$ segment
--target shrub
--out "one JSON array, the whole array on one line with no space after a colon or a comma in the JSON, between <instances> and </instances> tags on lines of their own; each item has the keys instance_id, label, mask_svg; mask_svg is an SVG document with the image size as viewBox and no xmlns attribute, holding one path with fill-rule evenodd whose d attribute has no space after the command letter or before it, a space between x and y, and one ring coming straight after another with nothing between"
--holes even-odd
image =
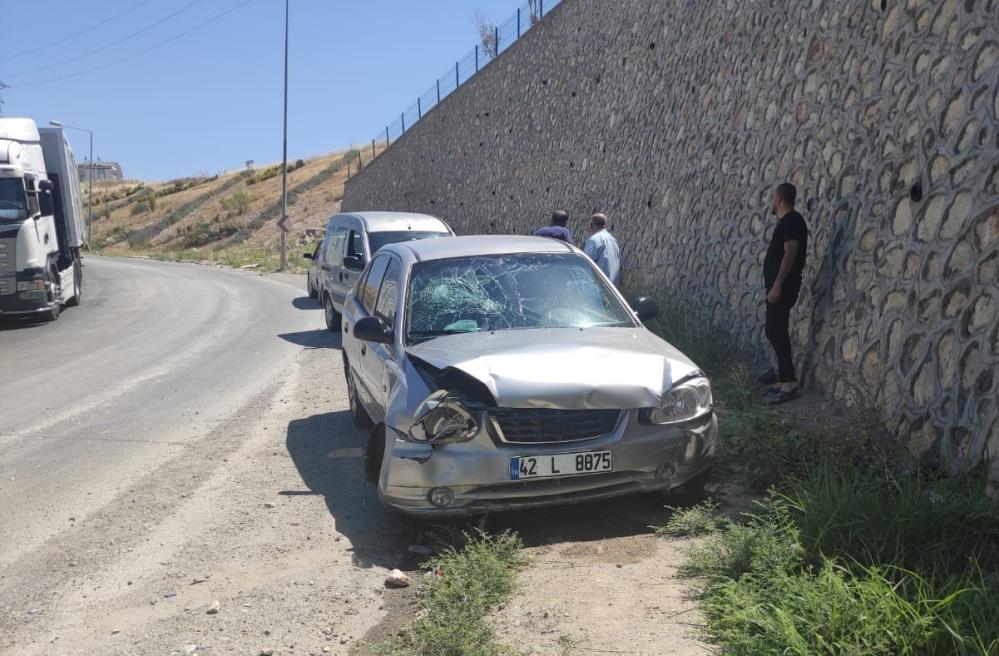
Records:
<instances>
[{"instance_id":1,"label":"shrub","mask_svg":"<svg viewBox=\"0 0 999 656\"><path fill-rule=\"evenodd\" d=\"M670 507L671 514L665 525L654 528L657 535L679 538L694 537L714 533L728 526L728 520L718 514L719 504L710 500L706 500L689 508L682 508Z\"/></svg>"},{"instance_id":2,"label":"shrub","mask_svg":"<svg viewBox=\"0 0 999 656\"><path fill-rule=\"evenodd\" d=\"M249 196L244 190L240 189L235 191L230 195L222 199L221 204L226 211L227 219L232 217L244 214L249 205L251 200Z\"/></svg>"}]
</instances>

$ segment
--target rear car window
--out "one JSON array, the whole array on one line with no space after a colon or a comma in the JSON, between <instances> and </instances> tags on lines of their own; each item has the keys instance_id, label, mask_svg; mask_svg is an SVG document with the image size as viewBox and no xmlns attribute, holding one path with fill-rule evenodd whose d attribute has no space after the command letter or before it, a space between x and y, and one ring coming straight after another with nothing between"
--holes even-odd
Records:
<instances>
[{"instance_id":1,"label":"rear car window","mask_svg":"<svg viewBox=\"0 0 999 656\"><path fill-rule=\"evenodd\" d=\"M405 230L403 231L398 231L376 232L368 233L368 240L373 253L377 252L382 247L389 244L422 239L446 237L451 236L446 232L422 231Z\"/></svg>"}]
</instances>

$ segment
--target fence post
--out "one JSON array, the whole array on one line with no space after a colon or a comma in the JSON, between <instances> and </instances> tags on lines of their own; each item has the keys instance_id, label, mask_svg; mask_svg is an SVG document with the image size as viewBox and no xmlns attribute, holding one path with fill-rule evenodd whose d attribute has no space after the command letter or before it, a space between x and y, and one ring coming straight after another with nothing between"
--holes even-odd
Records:
<instances>
[{"instance_id":1,"label":"fence post","mask_svg":"<svg viewBox=\"0 0 999 656\"><path fill-rule=\"evenodd\" d=\"M475 71L478 72L479 68L479 46L480 45L476 44L475 49Z\"/></svg>"},{"instance_id":2,"label":"fence post","mask_svg":"<svg viewBox=\"0 0 999 656\"><path fill-rule=\"evenodd\" d=\"M386 148L390 145L389 128L390 127L386 126Z\"/></svg>"},{"instance_id":3,"label":"fence post","mask_svg":"<svg viewBox=\"0 0 999 656\"><path fill-rule=\"evenodd\" d=\"M401 112L401 117L402 133L404 134L406 130L405 119L405 112Z\"/></svg>"},{"instance_id":4,"label":"fence post","mask_svg":"<svg viewBox=\"0 0 999 656\"><path fill-rule=\"evenodd\" d=\"M543 5L544 0L539 0L539 18L543 17L544 15L544 3Z\"/></svg>"},{"instance_id":5,"label":"fence post","mask_svg":"<svg viewBox=\"0 0 999 656\"><path fill-rule=\"evenodd\" d=\"M372 139L372 158L376 158L376 150L375 139Z\"/></svg>"},{"instance_id":6,"label":"fence post","mask_svg":"<svg viewBox=\"0 0 999 656\"><path fill-rule=\"evenodd\" d=\"M417 98L418 114L418 119L422 119L422 109L421 98L419 97Z\"/></svg>"},{"instance_id":7,"label":"fence post","mask_svg":"<svg viewBox=\"0 0 999 656\"><path fill-rule=\"evenodd\" d=\"M350 160L348 158L347 161L347 179L349 180L351 176L350 164Z\"/></svg>"},{"instance_id":8,"label":"fence post","mask_svg":"<svg viewBox=\"0 0 999 656\"><path fill-rule=\"evenodd\" d=\"M500 51L499 30L498 24L494 29L494 44L495 54L497 57Z\"/></svg>"},{"instance_id":9,"label":"fence post","mask_svg":"<svg viewBox=\"0 0 999 656\"><path fill-rule=\"evenodd\" d=\"M456 61L455 66L455 72L456 88L460 85L459 64L460 63Z\"/></svg>"},{"instance_id":10,"label":"fence post","mask_svg":"<svg viewBox=\"0 0 999 656\"><path fill-rule=\"evenodd\" d=\"M521 36L521 9L519 6L517 9L517 38L519 39Z\"/></svg>"},{"instance_id":11,"label":"fence post","mask_svg":"<svg viewBox=\"0 0 999 656\"><path fill-rule=\"evenodd\" d=\"M440 79L438 78L436 82L437 96L437 101L439 104L441 99L440 88Z\"/></svg>"}]
</instances>

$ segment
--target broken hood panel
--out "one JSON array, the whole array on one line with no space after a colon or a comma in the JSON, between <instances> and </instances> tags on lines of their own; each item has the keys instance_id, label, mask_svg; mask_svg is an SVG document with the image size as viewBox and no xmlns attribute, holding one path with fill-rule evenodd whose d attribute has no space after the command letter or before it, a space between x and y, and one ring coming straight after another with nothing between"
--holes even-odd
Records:
<instances>
[{"instance_id":1,"label":"broken hood panel","mask_svg":"<svg viewBox=\"0 0 999 656\"><path fill-rule=\"evenodd\" d=\"M491 333L468 333L441 337L406 348L409 353L439 369L455 367L485 384L500 407L571 409L629 409L658 406L663 394L677 381L697 371L696 366L674 347L643 328L558 329L512 330Z\"/></svg>"}]
</instances>

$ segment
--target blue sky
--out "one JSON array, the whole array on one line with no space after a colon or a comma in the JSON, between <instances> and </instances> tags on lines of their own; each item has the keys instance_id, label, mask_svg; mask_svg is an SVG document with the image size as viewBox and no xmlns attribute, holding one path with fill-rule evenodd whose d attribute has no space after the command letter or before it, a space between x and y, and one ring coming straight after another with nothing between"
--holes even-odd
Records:
<instances>
[{"instance_id":1,"label":"blue sky","mask_svg":"<svg viewBox=\"0 0 999 656\"><path fill-rule=\"evenodd\" d=\"M157 180L238 168L249 158L261 163L280 161L284 0L253 0L207 26L145 54L99 70L55 82L32 84L106 65L175 36L244 2L240 0L51 0L28 2L0 1L0 21L5 35L0 50L0 81L11 87L0 92L3 116L28 116L43 124L53 119L95 131L95 158L121 161L128 177ZM473 15L477 9L496 22L514 12L521 0L291 0L291 34L289 87L289 159L319 154L356 142L369 141L478 40ZM133 7L137 8L99 28L48 48L17 56L25 51L80 32ZM87 155L87 135L70 133L79 161ZM119 44L106 47L192 4L165 22ZM75 62L63 63L104 48Z\"/></svg>"}]
</instances>

